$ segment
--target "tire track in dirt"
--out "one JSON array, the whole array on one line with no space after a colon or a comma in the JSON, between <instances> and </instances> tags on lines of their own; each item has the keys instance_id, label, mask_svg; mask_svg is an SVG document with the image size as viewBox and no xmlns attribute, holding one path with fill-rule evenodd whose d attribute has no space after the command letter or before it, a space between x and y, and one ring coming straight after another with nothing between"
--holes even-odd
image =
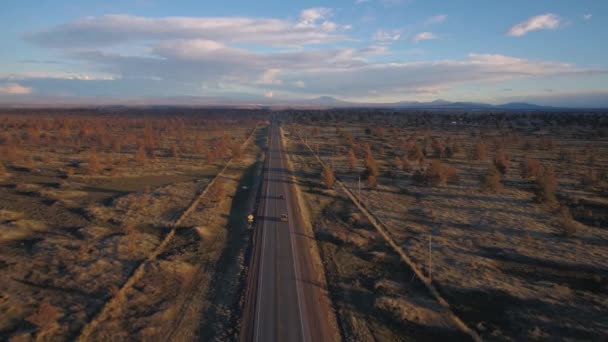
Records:
<instances>
[{"instance_id":1,"label":"tire track in dirt","mask_svg":"<svg viewBox=\"0 0 608 342\"><path fill-rule=\"evenodd\" d=\"M100 310L81 330L80 334L75 341L88 341L91 335L102 321L114 310L118 310L124 301L127 293L132 287L136 283L141 279L145 272L146 265L151 261L155 260L158 255L168 246L174 236L177 229L180 225L198 206L205 196L215 183L224 173L232 163L233 158L231 157L217 175L208 183L203 191L191 202L187 208L173 224L169 232L162 241L138 266L123 284L119 290L109 300L105 302ZM257 124L241 146L241 148L245 147L250 142L258 128Z\"/></svg>"}]
</instances>

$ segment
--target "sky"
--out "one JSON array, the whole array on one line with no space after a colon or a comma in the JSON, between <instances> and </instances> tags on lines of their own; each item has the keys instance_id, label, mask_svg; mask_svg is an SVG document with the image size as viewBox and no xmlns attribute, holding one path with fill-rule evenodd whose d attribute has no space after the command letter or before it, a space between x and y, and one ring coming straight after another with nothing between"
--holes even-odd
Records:
<instances>
[{"instance_id":1,"label":"sky","mask_svg":"<svg viewBox=\"0 0 608 342\"><path fill-rule=\"evenodd\" d=\"M570 107L608 107L608 1L602 0L392 0L282 1L126 0L2 0L0 11L0 103L89 103L94 104L199 102L204 103L277 103L328 96L347 101L374 103L445 100L494 103L521 102Z\"/></svg>"}]
</instances>

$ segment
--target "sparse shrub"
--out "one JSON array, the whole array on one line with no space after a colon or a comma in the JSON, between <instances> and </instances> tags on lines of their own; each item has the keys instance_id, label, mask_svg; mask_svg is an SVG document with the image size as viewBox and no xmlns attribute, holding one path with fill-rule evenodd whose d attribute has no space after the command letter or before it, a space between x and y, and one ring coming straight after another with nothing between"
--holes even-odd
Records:
<instances>
[{"instance_id":1,"label":"sparse shrub","mask_svg":"<svg viewBox=\"0 0 608 342\"><path fill-rule=\"evenodd\" d=\"M135 154L135 159L138 165L144 165L147 161L148 159L145 147L142 145L140 145L136 153Z\"/></svg>"},{"instance_id":2,"label":"sparse shrub","mask_svg":"<svg viewBox=\"0 0 608 342\"><path fill-rule=\"evenodd\" d=\"M530 158L525 158L520 164L520 172L521 176L523 179L527 179L533 177L537 177L541 172L542 168L540 163L538 160Z\"/></svg>"},{"instance_id":3,"label":"sparse shrub","mask_svg":"<svg viewBox=\"0 0 608 342\"><path fill-rule=\"evenodd\" d=\"M473 160L485 160L487 156L487 148L485 144L480 141L475 144L475 145L471 154Z\"/></svg>"},{"instance_id":4,"label":"sparse shrub","mask_svg":"<svg viewBox=\"0 0 608 342\"><path fill-rule=\"evenodd\" d=\"M355 168L357 159L356 158L355 153L353 149L349 149L348 154L348 162L349 170L351 171Z\"/></svg>"},{"instance_id":5,"label":"sparse shrub","mask_svg":"<svg viewBox=\"0 0 608 342\"><path fill-rule=\"evenodd\" d=\"M74 175L75 171L74 168L69 167L66 169L65 176L66 178L70 178Z\"/></svg>"},{"instance_id":6,"label":"sparse shrub","mask_svg":"<svg viewBox=\"0 0 608 342\"><path fill-rule=\"evenodd\" d=\"M334 173L330 166L325 166L323 169L321 176L322 180L324 184L327 188L333 188L334 185L336 180L335 177Z\"/></svg>"},{"instance_id":7,"label":"sparse shrub","mask_svg":"<svg viewBox=\"0 0 608 342\"><path fill-rule=\"evenodd\" d=\"M497 150L493 163L501 174L505 175L510 164L509 156L501 150Z\"/></svg>"},{"instance_id":8,"label":"sparse shrub","mask_svg":"<svg viewBox=\"0 0 608 342\"><path fill-rule=\"evenodd\" d=\"M425 157L421 147L416 143L415 143L409 151L408 154L408 159L411 161L416 161L421 164L424 162Z\"/></svg>"},{"instance_id":9,"label":"sparse shrub","mask_svg":"<svg viewBox=\"0 0 608 342\"><path fill-rule=\"evenodd\" d=\"M417 170L413 177L414 182L421 184L435 186L439 185L441 186L445 185L449 182L454 182L458 181L459 177L458 171L453 167L444 165L438 160L434 160L430 162L425 171Z\"/></svg>"},{"instance_id":10,"label":"sparse shrub","mask_svg":"<svg viewBox=\"0 0 608 342\"><path fill-rule=\"evenodd\" d=\"M87 172L90 175L95 175L99 174L102 169L102 166L100 161L94 148L90 154L88 161Z\"/></svg>"},{"instance_id":11,"label":"sparse shrub","mask_svg":"<svg viewBox=\"0 0 608 342\"><path fill-rule=\"evenodd\" d=\"M499 191L502 189L501 176L501 172L494 163L489 165L488 169L482 177L481 182L481 187L483 191L492 192L494 193Z\"/></svg>"},{"instance_id":12,"label":"sparse shrub","mask_svg":"<svg viewBox=\"0 0 608 342\"><path fill-rule=\"evenodd\" d=\"M364 148L365 158L365 159L372 158L373 158L373 154L371 148L372 147L368 144L365 144Z\"/></svg>"},{"instance_id":13,"label":"sparse shrub","mask_svg":"<svg viewBox=\"0 0 608 342\"><path fill-rule=\"evenodd\" d=\"M40 306L36 312L26 318L26 322L27 321L37 326L38 328L43 329L51 325L56 323L59 318L63 316L59 309L47 302L43 302Z\"/></svg>"},{"instance_id":14,"label":"sparse shrub","mask_svg":"<svg viewBox=\"0 0 608 342\"><path fill-rule=\"evenodd\" d=\"M369 178L367 177L372 176L377 177L380 173L379 166L376 160L373 157L369 157L365 159L365 166L366 170L365 171L364 178Z\"/></svg>"},{"instance_id":15,"label":"sparse shrub","mask_svg":"<svg viewBox=\"0 0 608 342\"><path fill-rule=\"evenodd\" d=\"M373 189L377 188L377 177L373 175L369 175L367 180L368 182L368 186Z\"/></svg>"},{"instance_id":16,"label":"sparse shrub","mask_svg":"<svg viewBox=\"0 0 608 342\"><path fill-rule=\"evenodd\" d=\"M454 167L447 165L445 166L444 167L444 172L446 176L446 179L448 183L454 183L459 182L460 178L458 170Z\"/></svg>"},{"instance_id":17,"label":"sparse shrub","mask_svg":"<svg viewBox=\"0 0 608 342\"><path fill-rule=\"evenodd\" d=\"M566 236L574 236L578 229L578 223L574 219L568 207L564 205L561 205L559 211L559 216L557 222L560 227L563 231Z\"/></svg>"},{"instance_id":18,"label":"sparse shrub","mask_svg":"<svg viewBox=\"0 0 608 342\"><path fill-rule=\"evenodd\" d=\"M558 180L556 175L552 167L545 167L540 174L536 177L536 183L537 187L535 200L539 203L545 203L543 204L553 205L557 203L556 193L558 188Z\"/></svg>"}]
</instances>

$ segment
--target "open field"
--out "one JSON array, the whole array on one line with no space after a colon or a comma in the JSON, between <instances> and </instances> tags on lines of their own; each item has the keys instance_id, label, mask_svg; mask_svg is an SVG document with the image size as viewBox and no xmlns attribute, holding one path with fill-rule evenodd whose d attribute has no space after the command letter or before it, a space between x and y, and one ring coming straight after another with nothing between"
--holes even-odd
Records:
<instances>
[{"instance_id":1,"label":"open field","mask_svg":"<svg viewBox=\"0 0 608 342\"><path fill-rule=\"evenodd\" d=\"M253 110L133 109L10 111L0 113L0 309L0 340L24 341L41 340L199 340L232 341L241 337L248 286L258 267L249 268L253 253L272 250L248 231L245 216L266 205L275 206L270 217L255 217L257 232L272 230L292 242L279 246L307 263L294 264L291 277L274 265L286 261L273 253L266 253L277 271L265 281L267 293L274 294L272 286L298 284L319 292L316 300L305 297L309 309L291 316L290 325L324 319L328 340L389 341L438 340L600 340L608 334L608 230L608 120L599 113L535 113L392 112L347 110L265 112ZM263 167L268 155L269 117L276 126L273 167ZM270 193L262 191L263 178L274 182ZM278 213L289 212L289 220L278 220ZM308 265L306 275L294 266ZM277 316L277 328L288 319ZM320 306L325 315L314 313Z\"/></svg>"},{"instance_id":2,"label":"open field","mask_svg":"<svg viewBox=\"0 0 608 342\"><path fill-rule=\"evenodd\" d=\"M173 113L118 110L113 112L4 113L0 115L0 152L3 175L0 186L0 266L3 276L0 282L0 339L41 340L61 340L88 337L124 340L201 335L228 339L236 333L243 268L242 259L248 237L242 217L253 203L252 187L256 182L266 132L256 112L239 113L220 111ZM199 326L219 321L225 329L213 330ZM214 282L225 283L222 291L215 290ZM183 304L198 298L196 307Z\"/></svg>"},{"instance_id":3,"label":"open field","mask_svg":"<svg viewBox=\"0 0 608 342\"><path fill-rule=\"evenodd\" d=\"M605 262L608 252L607 216L608 210L608 139L605 117L600 114L551 113L547 114L378 113L335 111L293 113L289 117L291 155L299 165L299 181L311 210L333 300L344 337L366 340L374 337L378 339L446 338L457 334L432 300L420 302L425 296L408 269L370 226L339 188L329 189L322 182L321 167L312 154L317 153L355 195L360 194L364 205L386 229L399 246L428 277L429 240L432 236L432 283L449 303L454 313L483 338L491 340L567 339L598 340L608 333L605 313L608 309L608 269Z\"/></svg>"}]
</instances>

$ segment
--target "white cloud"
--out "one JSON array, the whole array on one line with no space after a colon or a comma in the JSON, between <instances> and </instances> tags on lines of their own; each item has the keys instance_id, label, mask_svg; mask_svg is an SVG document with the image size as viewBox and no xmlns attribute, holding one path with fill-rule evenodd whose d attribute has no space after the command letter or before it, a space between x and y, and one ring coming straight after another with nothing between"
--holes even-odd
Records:
<instances>
[{"instance_id":1,"label":"white cloud","mask_svg":"<svg viewBox=\"0 0 608 342\"><path fill-rule=\"evenodd\" d=\"M182 96L186 94L200 94L201 85L207 95L214 91L218 94L230 94L230 89L248 89L253 94L298 94L305 97L324 95L355 98L369 95L369 89L377 90L378 95L399 98L410 95L415 96L438 96L454 87L464 84L482 85L489 82L498 84L507 80L562 76L567 77L606 74L606 70L592 70L582 69L570 64L542 61L536 61L496 54L471 54L462 59L435 60L401 63L393 63L366 61L364 51L352 49L338 49L331 52L323 51L301 51L290 53L288 57L282 54L260 54L250 53L243 58L242 51L236 49L225 51L220 49L198 59L183 59L170 56L160 58L93 54L81 55L83 61L99 66L103 69L114 70L124 76L113 80L92 81L57 79L25 79L19 82L22 86L36 89L36 96L42 96L57 92L73 94L86 97L99 95L100 88L107 96L123 96L133 89L138 89L138 95L151 97ZM281 81L263 85L263 92L258 82L265 77L271 82L279 72L267 68L271 65L280 70ZM12 81L0 78L0 84ZM199 89L198 93L192 93L194 89Z\"/></svg>"},{"instance_id":2,"label":"white cloud","mask_svg":"<svg viewBox=\"0 0 608 342\"><path fill-rule=\"evenodd\" d=\"M554 14L548 13L550 14L546 14L532 17L525 21L517 24L510 28L506 35L518 37L526 35L529 32L546 29L556 29L562 25L562 22L560 17Z\"/></svg>"},{"instance_id":3,"label":"white cloud","mask_svg":"<svg viewBox=\"0 0 608 342\"><path fill-rule=\"evenodd\" d=\"M279 69L267 69L262 75L262 77L255 83L262 84L275 84L279 85L283 82L279 79L277 79L277 75L279 74L281 70Z\"/></svg>"},{"instance_id":4,"label":"white cloud","mask_svg":"<svg viewBox=\"0 0 608 342\"><path fill-rule=\"evenodd\" d=\"M27 34L24 39L37 45L56 48L97 48L135 41L193 39L226 43L251 43L288 46L314 44L346 40L345 36L333 33L338 29L348 29L348 25L340 26L330 21L324 20L332 14L329 8L314 8L301 11L298 23L280 19L237 17L168 17L154 18L125 15L109 15L98 17L86 17L67 24L60 25L44 30Z\"/></svg>"},{"instance_id":5,"label":"white cloud","mask_svg":"<svg viewBox=\"0 0 608 342\"><path fill-rule=\"evenodd\" d=\"M264 97L268 98L272 98L274 97L274 93L271 91L269 91L265 93L264 96Z\"/></svg>"},{"instance_id":6,"label":"white cloud","mask_svg":"<svg viewBox=\"0 0 608 342\"><path fill-rule=\"evenodd\" d=\"M382 42L395 41L399 40L401 36L400 32L394 31L390 32L382 30L377 30L373 36L373 40Z\"/></svg>"},{"instance_id":7,"label":"white cloud","mask_svg":"<svg viewBox=\"0 0 608 342\"><path fill-rule=\"evenodd\" d=\"M321 24L321 28L326 31L335 31L337 28L337 24L333 22L328 21L325 21Z\"/></svg>"},{"instance_id":8,"label":"white cloud","mask_svg":"<svg viewBox=\"0 0 608 342\"><path fill-rule=\"evenodd\" d=\"M361 54L366 55L382 55L386 54L390 51L388 46L384 45L372 45L362 49L358 50Z\"/></svg>"},{"instance_id":9,"label":"white cloud","mask_svg":"<svg viewBox=\"0 0 608 342\"><path fill-rule=\"evenodd\" d=\"M436 94L455 86L468 83L481 84L488 82L498 83L513 79L543 77L563 75L568 76L583 75L586 71L569 64L552 62L534 61L502 55L490 54L470 54L466 59L456 60L445 60L404 63L367 63L357 67L349 68L333 68L295 72L286 72L283 77L286 81L293 77L306 83L306 89L299 90L307 93L354 97L367 95L371 88L383 95L404 96L408 94L432 93Z\"/></svg>"},{"instance_id":10,"label":"white cloud","mask_svg":"<svg viewBox=\"0 0 608 342\"><path fill-rule=\"evenodd\" d=\"M434 33L430 32L423 32L416 34L412 39L413 41L417 43L422 41L438 39L438 38Z\"/></svg>"},{"instance_id":11,"label":"white cloud","mask_svg":"<svg viewBox=\"0 0 608 342\"><path fill-rule=\"evenodd\" d=\"M584 14L583 17L584 20L587 21L592 19L592 14Z\"/></svg>"},{"instance_id":12,"label":"white cloud","mask_svg":"<svg viewBox=\"0 0 608 342\"><path fill-rule=\"evenodd\" d=\"M303 25L313 25L319 20L327 18L332 15L332 11L330 8L320 7L311 8L300 11L300 23Z\"/></svg>"},{"instance_id":13,"label":"white cloud","mask_svg":"<svg viewBox=\"0 0 608 342\"><path fill-rule=\"evenodd\" d=\"M355 0L355 4L361 4L371 1L369 0Z\"/></svg>"},{"instance_id":14,"label":"white cloud","mask_svg":"<svg viewBox=\"0 0 608 342\"><path fill-rule=\"evenodd\" d=\"M66 80L81 80L85 81L94 80L113 80L117 78L112 75L93 73L76 73L54 72L28 72L16 74L15 73L9 74L0 74L0 79L4 79L12 81L18 81L32 79L41 79L46 78Z\"/></svg>"},{"instance_id":15,"label":"white cloud","mask_svg":"<svg viewBox=\"0 0 608 342\"><path fill-rule=\"evenodd\" d=\"M0 84L0 94L15 95L22 95L29 94L32 92L32 88L23 86L17 83L2 83L4 84Z\"/></svg>"},{"instance_id":16,"label":"white cloud","mask_svg":"<svg viewBox=\"0 0 608 342\"><path fill-rule=\"evenodd\" d=\"M428 18L425 22L426 25L431 25L443 23L447 18L449 16L445 15L441 14L442 15L438 15Z\"/></svg>"},{"instance_id":17,"label":"white cloud","mask_svg":"<svg viewBox=\"0 0 608 342\"><path fill-rule=\"evenodd\" d=\"M75 65L85 66L84 71L74 74L41 75L37 78L14 75L9 78L0 76L0 84L16 83L25 88L35 89L36 96L57 92L86 96L105 95L162 96L199 95L203 90L205 95L226 93L233 90L242 95L245 91L254 96L294 94L313 96L323 95L357 97L367 95L371 88L381 96L387 94L433 94L463 83L499 82L516 78L527 78L605 72L581 69L569 64L529 60L496 54L472 54L460 59L400 62L397 55L390 56L391 63L383 62L389 58L376 56L389 54L390 43L403 38L403 32L417 32L426 30L422 21L415 28L377 31L370 45L361 47L337 47L333 44L311 48L308 44L332 42L351 39L336 33L346 27L331 22L332 10L324 8L314 8L302 11L296 20L245 18L190 18L182 17L150 18L126 16L110 16L86 18L29 35L27 39L41 45L62 49ZM422 32L406 37L416 42L439 38L433 32ZM427 19L427 23L440 23L447 19L440 15ZM131 43L140 48L138 56L128 49ZM407 52L400 50L401 57Z\"/></svg>"}]
</instances>

